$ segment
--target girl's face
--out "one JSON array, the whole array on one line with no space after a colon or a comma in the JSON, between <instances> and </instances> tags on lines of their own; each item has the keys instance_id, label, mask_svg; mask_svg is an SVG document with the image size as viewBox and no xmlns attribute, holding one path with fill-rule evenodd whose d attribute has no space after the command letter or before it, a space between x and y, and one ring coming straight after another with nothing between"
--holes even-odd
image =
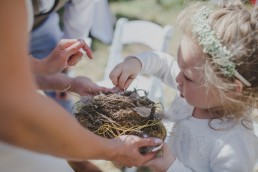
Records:
<instances>
[{"instance_id":1,"label":"girl's face","mask_svg":"<svg viewBox=\"0 0 258 172\"><path fill-rule=\"evenodd\" d=\"M202 109L207 109L217 107L221 104L218 98L218 91L212 87L207 88L205 85L205 81L203 71L203 66L205 62L205 58L203 56L201 48L194 40L188 37L184 36L178 49L177 59L180 70L179 74L176 78L176 82L178 83L178 89L180 92L182 97L184 97L189 104L195 107Z\"/></svg>"}]
</instances>

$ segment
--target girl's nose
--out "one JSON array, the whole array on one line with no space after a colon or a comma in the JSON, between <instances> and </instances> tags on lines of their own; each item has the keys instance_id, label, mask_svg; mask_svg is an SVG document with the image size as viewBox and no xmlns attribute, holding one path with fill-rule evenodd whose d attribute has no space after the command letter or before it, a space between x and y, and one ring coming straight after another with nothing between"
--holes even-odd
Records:
<instances>
[{"instance_id":1,"label":"girl's nose","mask_svg":"<svg viewBox=\"0 0 258 172\"><path fill-rule=\"evenodd\" d=\"M182 72L179 72L177 76L176 77L176 81L180 86L182 83Z\"/></svg>"}]
</instances>

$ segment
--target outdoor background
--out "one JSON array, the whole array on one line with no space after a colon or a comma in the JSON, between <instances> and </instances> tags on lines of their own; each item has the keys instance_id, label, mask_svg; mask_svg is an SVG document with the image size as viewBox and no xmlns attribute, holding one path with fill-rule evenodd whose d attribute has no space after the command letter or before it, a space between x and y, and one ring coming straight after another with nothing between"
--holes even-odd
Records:
<instances>
[{"instance_id":1,"label":"outdoor background","mask_svg":"<svg viewBox=\"0 0 258 172\"><path fill-rule=\"evenodd\" d=\"M171 41L168 50L171 55L176 56L177 49L180 39L180 32L177 31L175 25L177 15L179 12L185 5L185 1L181 0L111 0L109 2L110 8L114 17L115 21L122 17L128 18L130 20L136 20L138 19L151 21L161 25L161 26L170 25L173 27L173 32ZM73 75L82 75L90 77L93 81L97 82L102 80L104 72L106 66L111 45L103 43L93 37L91 48L93 52L95 59L90 61L88 58L83 58L74 69ZM126 47L125 57L130 54L135 54L133 53L149 50L139 45L135 45ZM165 86L164 90L166 95L164 102L165 106L169 105L173 98L174 94L173 90ZM79 98L75 97L75 101Z\"/></svg>"},{"instance_id":2,"label":"outdoor background","mask_svg":"<svg viewBox=\"0 0 258 172\"><path fill-rule=\"evenodd\" d=\"M177 49L178 44L180 40L180 35L175 26L176 17L179 12L185 5L183 0L112 0L108 2L115 20L121 17L129 18L127 19L132 20L136 20L138 19L151 21L161 25L161 26L170 25L173 27L173 32L171 41L169 47L169 53L174 56L176 55ZM82 75L90 77L93 81L97 82L102 80L107 61L109 56L110 44L105 44L98 40L92 37L93 41L91 46L95 59L91 60L87 58L83 58L74 69L73 75ZM95 164L105 172L119 172L123 170L114 167L110 162L104 161L93 161L94 165ZM165 86L165 95L164 106L169 106L169 105L173 99L175 91ZM135 45L126 47L126 54L138 52L146 50L146 47ZM148 172L152 170L145 168L140 168L136 171L141 172ZM74 98L76 102L79 97L75 96Z\"/></svg>"},{"instance_id":3,"label":"outdoor background","mask_svg":"<svg viewBox=\"0 0 258 172\"><path fill-rule=\"evenodd\" d=\"M173 32L171 41L169 47L168 53L175 57L176 57L177 49L181 36L180 31L177 30L176 25L176 18L179 12L188 4L196 0L110 0L109 2L110 8L114 17L115 21L121 17L129 18L127 19L132 20L136 20L138 19L151 21L161 25L161 26L170 25L173 27ZM90 60L86 57L82 59L74 69L72 75L76 76L79 75L83 75L89 77L96 82L101 81L103 78L104 71L106 67L110 49L111 44L105 44L98 40L94 38L92 38L91 48L93 52L95 59ZM104 161L92 161L100 168L105 172L121 172L122 170L114 167L110 162ZM164 102L164 106L168 107L173 99L176 91L164 86L165 93ZM133 53L146 50L142 47L137 45L138 46L126 47L126 54L133 54ZM152 170L145 168L141 168L136 171L141 172L148 172ZM74 95L74 101L78 101L79 97Z\"/></svg>"}]
</instances>

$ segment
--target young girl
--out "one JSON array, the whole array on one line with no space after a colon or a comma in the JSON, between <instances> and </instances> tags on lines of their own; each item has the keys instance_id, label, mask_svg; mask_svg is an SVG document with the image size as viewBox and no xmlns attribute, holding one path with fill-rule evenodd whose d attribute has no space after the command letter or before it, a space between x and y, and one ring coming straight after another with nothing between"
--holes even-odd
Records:
<instances>
[{"instance_id":1,"label":"young girl","mask_svg":"<svg viewBox=\"0 0 258 172\"><path fill-rule=\"evenodd\" d=\"M239 1L228 1L220 7L210 7L202 5L193 5L184 10L179 16L178 20L180 29L183 30L183 37L178 50L177 63L172 57L167 54L156 52L148 52L128 57L114 68L110 75L113 84L125 90L139 72L144 73L152 74L162 79L165 83L174 88L178 89L180 97L175 98L174 105L170 114L174 122L173 133L171 137L171 151L169 151L168 146L164 144L162 156L154 159L145 164L157 171L182 172L252 172L257 156L257 139L254 133L251 117L252 109L257 108L258 78L258 11L256 10L250 13Z\"/></svg>"}]
</instances>

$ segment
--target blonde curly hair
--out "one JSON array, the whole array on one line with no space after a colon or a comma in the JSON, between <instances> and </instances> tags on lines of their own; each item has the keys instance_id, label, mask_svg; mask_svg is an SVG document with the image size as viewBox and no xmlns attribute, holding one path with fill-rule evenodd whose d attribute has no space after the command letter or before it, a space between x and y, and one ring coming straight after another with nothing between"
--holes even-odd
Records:
<instances>
[{"instance_id":1,"label":"blonde curly hair","mask_svg":"<svg viewBox=\"0 0 258 172\"><path fill-rule=\"evenodd\" d=\"M193 28L189 22L194 14L203 6L210 6L213 10L208 19L209 24L215 33L217 39L230 51L232 55L229 59L236 65L236 69L248 82L252 83L250 87L243 84L242 92L238 93L236 90L239 85L234 81L238 78L223 75L218 66L210 55L202 53L202 57L205 58L205 63L202 68L205 78L205 83L207 87L213 86L218 89L220 93L220 97L223 102L223 107L212 109L210 111L219 114L221 118L228 117L242 117L246 112L258 108L258 8L256 7L250 9L244 5L240 0L224 0L218 5L206 3L197 3L191 5L180 13L178 17L178 27L189 37L198 43L196 36L192 32Z\"/></svg>"}]
</instances>

